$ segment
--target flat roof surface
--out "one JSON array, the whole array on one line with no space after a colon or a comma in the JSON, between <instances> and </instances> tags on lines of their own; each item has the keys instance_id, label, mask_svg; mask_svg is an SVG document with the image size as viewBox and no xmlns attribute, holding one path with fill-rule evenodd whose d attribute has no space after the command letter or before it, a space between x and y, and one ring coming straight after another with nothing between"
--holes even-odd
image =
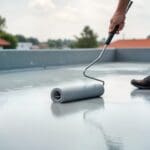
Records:
<instances>
[{"instance_id":1,"label":"flat roof surface","mask_svg":"<svg viewBox=\"0 0 150 150\"><path fill-rule=\"evenodd\" d=\"M56 104L51 101L50 94L51 89L57 84L64 82L74 82L80 79L87 81L82 75L83 66L75 66L48 68L44 70L40 69L32 69L24 71L11 71L0 72L0 150L34 150L32 149L40 150L42 149L47 150L143 150L150 149L150 141L149 143L150 135L150 94L149 90L141 91L136 89L130 85L130 80L134 78L141 79L150 73L150 64L140 63L108 63L94 66L89 73L106 81L105 89L105 93L102 98L91 99L83 101L64 104Z\"/></svg>"}]
</instances>

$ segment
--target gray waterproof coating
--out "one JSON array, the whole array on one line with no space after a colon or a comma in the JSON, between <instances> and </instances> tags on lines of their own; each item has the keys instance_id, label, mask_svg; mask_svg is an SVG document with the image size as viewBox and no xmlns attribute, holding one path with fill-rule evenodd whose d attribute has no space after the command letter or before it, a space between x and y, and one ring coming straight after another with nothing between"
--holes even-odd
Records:
<instances>
[{"instance_id":1,"label":"gray waterproof coating","mask_svg":"<svg viewBox=\"0 0 150 150\"><path fill-rule=\"evenodd\" d=\"M102 85L98 82L93 81L87 82L89 81L77 81L79 82L67 83L60 85L52 90L51 95L51 99L55 102L60 102L60 103L72 101L82 100L90 98L100 97L104 93L104 89L103 85Z\"/></svg>"}]
</instances>

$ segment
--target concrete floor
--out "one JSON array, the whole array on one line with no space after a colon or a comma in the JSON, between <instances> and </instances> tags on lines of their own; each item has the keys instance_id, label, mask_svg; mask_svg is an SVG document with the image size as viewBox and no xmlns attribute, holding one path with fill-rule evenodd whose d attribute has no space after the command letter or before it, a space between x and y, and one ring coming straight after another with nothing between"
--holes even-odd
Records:
<instances>
[{"instance_id":1,"label":"concrete floor","mask_svg":"<svg viewBox=\"0 0 150 150\"><path fill-rule=\"evenodd\" d=\"M130 80L133 78L141 78L150 73L150 64L109 63L96 66L89 72L92 74L106 81L105 92L103 98L100 98L77 102L64 104L53 104L50 98L50 91L55 85L61 82L71 81L72 82L80 79L87 80L82 75L83 66L74 66L58 68L48 68L45 70L35 69L23 71L6 71L0 73L0 150L49 150L145 150L150 149L150 141L149 143L150 135L150 91L139 91L130 85Z\"/></svg>"}]
</instances>

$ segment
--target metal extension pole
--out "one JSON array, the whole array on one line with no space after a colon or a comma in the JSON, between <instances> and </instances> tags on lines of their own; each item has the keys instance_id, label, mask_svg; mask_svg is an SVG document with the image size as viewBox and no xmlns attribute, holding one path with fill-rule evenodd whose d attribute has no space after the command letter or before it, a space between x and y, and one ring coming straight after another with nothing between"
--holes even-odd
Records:
<instances>
[{"instance_id":1,"label":"metal extension pole","mask_svg":"<svg viewBox=\"0 0 150 150\"><path fill-rule=\"evenodd\" d=\"M96 59L89 64L84 70L83 73L84 77L86 77L93 80L98 81L102 83L102 85L105 85L105 81L104 81L100 79L98 79L94 77L87 75L87 73L88 69L92 67L94 65L99 61L101 60L104 54L104 53L108 46L111 42L114 36L118 30L119 29L119 25L117 25L112 33L109 33L108 39L105 41L105 44L102 50L101 52L100 50L100 54L96 57ZM126 15L128 11L129 10L133 3L133 1L129 0L126 10Z\"/></svg>"}]
</instances>

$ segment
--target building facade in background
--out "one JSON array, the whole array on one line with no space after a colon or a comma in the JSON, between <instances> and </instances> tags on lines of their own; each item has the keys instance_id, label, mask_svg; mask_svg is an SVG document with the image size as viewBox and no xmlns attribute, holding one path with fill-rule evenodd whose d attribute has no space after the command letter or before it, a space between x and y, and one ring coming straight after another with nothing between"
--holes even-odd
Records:
<instances>
[{"instance_id":1,"label":"building facade in background","mask_svg":"<svg viewBox=\"0 0 150 150\"><path fill-rule=\"evenodd\" d=\"M27 42L19 42L16 49L19 50L31 50L33 45L31 44L33 43Z\"/></svg>"}]
</instances>

